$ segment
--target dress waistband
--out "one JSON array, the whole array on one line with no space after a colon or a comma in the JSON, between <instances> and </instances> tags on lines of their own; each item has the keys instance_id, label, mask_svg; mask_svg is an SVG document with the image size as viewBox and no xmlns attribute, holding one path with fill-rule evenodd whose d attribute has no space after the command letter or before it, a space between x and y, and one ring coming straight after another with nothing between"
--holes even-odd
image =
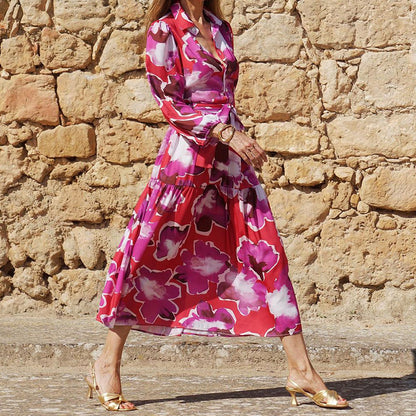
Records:
<instances>
[{"instance_id":1,"label":"dress waistband","mask_svg":"<svg viewBox=\"0 0 416 416\"><path fill-rule=\"evenodd\" d=\"M196 108L221 108L225 106L223 105L228 105L231 109L233 106L233 104L228 102L229 101L226 101L222 102L208 102L204 103L200 102L194 104L193 107Z\"/></svg>"}]
</instances>

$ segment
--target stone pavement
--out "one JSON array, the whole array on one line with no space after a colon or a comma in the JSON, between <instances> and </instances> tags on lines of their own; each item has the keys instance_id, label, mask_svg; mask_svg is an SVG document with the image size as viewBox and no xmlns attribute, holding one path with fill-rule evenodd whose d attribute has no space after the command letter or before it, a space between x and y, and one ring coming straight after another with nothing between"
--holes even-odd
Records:
<instances>
[{"instance_id":1,"label":"stone pavement","mask_svg":"<svg viewBox=\"0 0 416 416\"><path fill-rule=\"evenodd\" d=\"M155 337L135 332L130 335L123 360L123 383L125 395L139 406L139 411L128 414L144 416L202 416L237 415L241 416L328 415L414 416L416 412L416 380L414 371L415 325L377 324L346 322L341 325L320 320L304 322L304 333L313 362L330 386L349 399L351 408L344 410L331 410L319 408L303 397L298 397L302 405L296 408L290 407L290 397L284 389L286 366L279 340L256 338ZM95 400L86 400L87 387L83 379L89 360L95 358L102 347L106 329L89 317L75 318L44 315L30 316L0 316L0 415L36 416L41 415L104 415L108 413Z\"/></svg>"}]
</instances>

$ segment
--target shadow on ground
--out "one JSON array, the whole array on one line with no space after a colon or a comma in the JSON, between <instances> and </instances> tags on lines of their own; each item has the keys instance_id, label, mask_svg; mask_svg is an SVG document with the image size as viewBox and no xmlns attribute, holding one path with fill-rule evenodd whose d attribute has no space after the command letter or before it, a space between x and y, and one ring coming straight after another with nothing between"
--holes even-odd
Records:
<instances>
[{"instance_id":1,"label":"shadow on ground","mask_svg":"<svg viewBox=\"0 0 416 416\"><path fill-rule=\"evenodd\" d=\"M364 398L407 391L416 389L416 373L398 378L391 378L373 377L336 381L327 383L328 388L338 391L344 397L351 401L360 398ZM272 388L245 390L187 395L182 395L169 398L151 400L131 401L138 406L153 403L159 403L177 401L184 403L191 403L231 399L246 398L264 398L289 396L283 386L278 388Z\"/></svg>"}]
</instances>

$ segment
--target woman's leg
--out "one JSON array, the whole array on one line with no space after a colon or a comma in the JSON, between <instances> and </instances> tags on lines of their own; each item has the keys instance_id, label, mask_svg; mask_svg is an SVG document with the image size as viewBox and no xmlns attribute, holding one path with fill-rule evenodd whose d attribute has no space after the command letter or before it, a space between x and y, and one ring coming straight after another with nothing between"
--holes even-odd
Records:
<instances>
[{"instance_id":1,"label":"woman's leg","mask_svg":"<svg viewBox=\"0 0 416 416\"><path fill-rule=\"evenodd\" d=\"M327 388L322 379L313 367L308 355L306 347L302 333L298 333L298 334L281 337L281 340L288 360L289 374L288 379L293 381L306 391L313 394L317 393L319 391ZM346 399L340 399L339 403L341 404Z\"/></svg>"},{"instance_id":2,"label":"woman's leg","mask_svg":"<svg viewBox=\"0 0 416 416\"><path fill-rule=\"evenodd\" d=\"M131 328L130 326L116 326L108 331L105 344L101 354L94 364L97 384L99 387L101 393L121 393L120 367L122 354L124 345ZM121 405L122 408L130 408L135 406L130 402L126 402Z\"/></svg>"}]
</instances>

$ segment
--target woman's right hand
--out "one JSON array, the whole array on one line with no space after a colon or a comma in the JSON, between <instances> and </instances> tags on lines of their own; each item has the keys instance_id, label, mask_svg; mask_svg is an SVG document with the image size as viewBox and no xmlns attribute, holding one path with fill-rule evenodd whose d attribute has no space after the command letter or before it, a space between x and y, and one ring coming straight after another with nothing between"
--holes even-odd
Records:
<instances>
[{"instance_id":1,"label":"woman's right hand","mask_svg":"<svg viewBox=\"0 0 416 416\"><path fill-rule=\"evenodd\" d=\"M241 158L247 163L253 165L256 169L261 169L263 163L267 161L267 156L265 152L259 144L253 139L247 135L243 132L236 130L233 137L229 143L229 146L240 155Z\"/></svg>"}]
</instances>

